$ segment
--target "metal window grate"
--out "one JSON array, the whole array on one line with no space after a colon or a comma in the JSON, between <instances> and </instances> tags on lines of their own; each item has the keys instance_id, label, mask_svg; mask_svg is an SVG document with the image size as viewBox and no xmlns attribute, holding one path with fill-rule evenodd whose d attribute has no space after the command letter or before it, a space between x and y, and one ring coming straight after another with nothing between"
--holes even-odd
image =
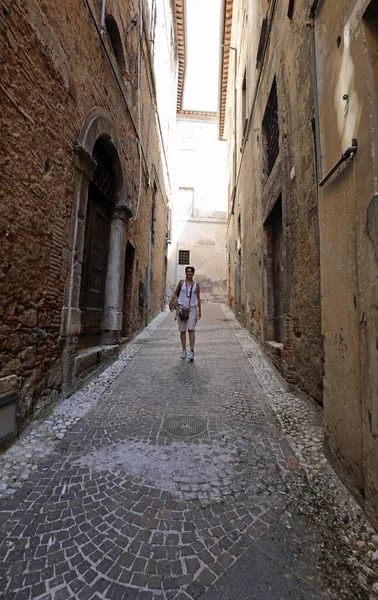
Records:
<instances>
[{"instance_id":1,"label":"metal window grate","mask_svg":"<svg viewBox=\"0 0 378 600\"><path fill-rule=\"evenodd\" d=\"M98 140L95 145L93 151L93 157L97 164L93 176L93 181L101 191L106 198L113 204L115 200L115 173L113 160L105 144L102 140Z\"/></svg>"},{"instance_id":2,"label":"metal window grate","mask_svg":"<svg viewBox=\"0 0 378 600\"><path fill-rule=\"evenodd\" d=\"M190 261L190 251L186 250L179 250L179 259L178 264L181 265L189 265Z\"/></svg>"},{"instance_id":3,"label":"metal window grate","mask_svg":"<svg viewBox=\"0 0 378 600\"><path fill-rule=\"evenodd\" d=\"M263 129L265 152L266 159L267 173L269 175L274 165L279 153L279 133L278 114L277 91L276 80L274 80L265 111L263 122Z\"/></svg>"}]
</instances>

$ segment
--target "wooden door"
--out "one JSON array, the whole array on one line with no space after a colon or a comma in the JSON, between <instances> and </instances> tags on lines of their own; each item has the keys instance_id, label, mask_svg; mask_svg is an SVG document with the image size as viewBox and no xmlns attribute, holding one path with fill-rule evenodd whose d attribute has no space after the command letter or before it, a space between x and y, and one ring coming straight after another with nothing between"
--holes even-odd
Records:
<instances>
[{"instance_id":1,"label":"wooden door","mask_svg":"<svg viewBox=\"0 0 378 600\"><path fill-rule=\"evenodd\" d=\"M102 316L103 312L110 232L110 208L106 199L92 182L89 187L84 250L83 255L81 295L80 299L81 317L81 329L82 337L81 346L95 345L100 342Z\"/></svg>"}]
</instances>

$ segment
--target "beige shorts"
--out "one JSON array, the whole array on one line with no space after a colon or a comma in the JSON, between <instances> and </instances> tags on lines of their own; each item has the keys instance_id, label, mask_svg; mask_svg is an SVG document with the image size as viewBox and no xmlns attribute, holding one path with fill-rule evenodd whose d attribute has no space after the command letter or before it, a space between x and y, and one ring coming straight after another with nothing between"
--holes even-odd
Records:
<instances>
[{"instance_id":1,"label":"beige shorts","mask_svg":"<svg viewBox=\"0 0 378 600\"><path fill-rule=\"evenodd\" d=\"M189 319L187 320L181 320L177 311L177 315L178 327L180 332L184 332L188 330L195 330L195 328L197 321L197 306L192 306L194 307L190 307L189 315Z\"/></svg>"}]
</instances>

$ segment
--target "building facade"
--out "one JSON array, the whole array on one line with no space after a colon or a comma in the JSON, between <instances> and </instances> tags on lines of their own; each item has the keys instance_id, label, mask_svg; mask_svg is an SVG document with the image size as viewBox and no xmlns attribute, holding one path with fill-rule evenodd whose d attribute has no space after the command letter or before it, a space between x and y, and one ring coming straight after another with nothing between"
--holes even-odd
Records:
<instances>
[{"instance_id":1,"label":"building facade","mask_svg":"<svg viewBox=\"0 0 378 600\"><path fill-rule=\"evenodd\" d=\"M162 309L166 282L167 240L170 200L169 147L175 119L175 101L163 101L162 92L156 89L156 79L164 79L170 98L176 97L178 63L174 22L176 6L172 3L140 0L137 11L132 2L90 0L41 3L31 0L24 2L1 0L1 77L0 92L2 131L0 204L1 239L0 336L0 412L8 422L14 411L18 411L18 426L60 394L69 394L106 361L117 354L121 342L145 325L149 318ZM0 431L0 438L5 439L12 431Z\"/></svg>"},{"instance_id":2,"label":"building facade","mask_svg":"<svg viewBox=\"0 0 378 600\"><path fill-rule=\"evenodd\" d=\"M313 2L311 21L316 61L316 88L319 108L317 117L319 134L318 152L320 156L319 214L321 251L322 322L325 350L324 411L326 435L334 455L343 469L349 483L360 492L371 515L378 521L378 254L378 132L378 7L375 1L359 0L353 3L344 1L331 5L325 2Z\"/></svg>"},{"instance_id":3,"label":"building facade","mask_svg":"<svg viewBox=\"0 0 378 600\"><path fill-rule=\"evenodd\" d=\"M310 38L304 22L309 10L307 0L295 1L295 9L288 14L288 2L224 1L221 56L220 109L220 136L228 141L228 170L230 174L228 188L228 288L229 300L241 322L260 339L274 363L289 382L297 385L318 401L322 403L323 347L321 328L318 208L315 181L314 142L312 126L313 113Z\"/></svg>"},{"instance_id":4,"label":"building facade","mask_svg":"<svg viewBox=\"0 0 378 600\"><path fill-rule=\"evenodd\" d=\"M378 25L377 3L369 0L329 3L319 0L259 1L225 0L223 4L223 36L221 49L220 136L228 141L229 198L228 271L229 300L241 322L258 337L285 378L323 404L326 441L348 484L359 494L371 516L378 520L378 415L377 218Z\"/></svg>"},{"instance_id":5,"label":"building facade","mask_svg":"<svg viewBox=\"0 0 378 600\"><path fill-rule=\"evenodd\" d=\"M226 219L227 197L226 149L224 142L219 141L216 114L197 111L179 111L177 119L176 142L177 146L172 207L171 236L168 260L167 295L171 295L179 280L185 276L185 266L192 265L196 268L195 276L201 287L202 301L225 302L226 298Z\"/></svg>"}]
</instances>

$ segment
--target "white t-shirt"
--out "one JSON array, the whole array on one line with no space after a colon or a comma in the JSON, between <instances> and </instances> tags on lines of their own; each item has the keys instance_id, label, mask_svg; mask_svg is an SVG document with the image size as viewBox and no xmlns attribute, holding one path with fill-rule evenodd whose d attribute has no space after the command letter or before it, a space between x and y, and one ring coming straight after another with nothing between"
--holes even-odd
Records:
<instances>
[{"instance_id":1,"label":"white t-shirt","mask_svg":"<svg viewBox=\"0 0 378 600\"><path fill-rule=\"evenodd\" d=\"M189 306L189 296L190 298L190 307L197 306L198 302L196 291L197 287L196 281L193 281L191 286L187 287L185 280L181 287L178 299L178 304L186 306ZM191 296L189 295L191 291Z\"/></svg>"}]
</instances>

